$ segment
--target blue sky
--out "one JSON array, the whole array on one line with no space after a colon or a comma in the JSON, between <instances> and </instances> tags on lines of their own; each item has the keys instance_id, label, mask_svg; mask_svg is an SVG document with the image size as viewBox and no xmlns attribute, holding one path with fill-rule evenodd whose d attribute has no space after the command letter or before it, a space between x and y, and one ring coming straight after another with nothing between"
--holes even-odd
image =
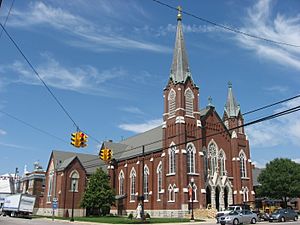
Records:
<instances>
[{"instance_id":1,"label":"blue sky","mask_svg":"<svg viewBox=\"0 0 300 225\"><path fill-rule=\"evenodd\" d=\"M150 0L116 0L86 1L82 0L64 1L53 0L43 1L16 1L6 24L6 28L36 69L80 127L100 142L107 139L117 141L161 124L163 109L163 90L168 80L171 64L175 37L177 13ZM184 34L190 67L194 81L200 88L200 108L206 107L210 95L218 112L222 116L227 94L227 82L232 81L235 96L244 112L299 94L300 76L300 48L276 45L228 32L183 14ZM62 139L57 139L39 132L3 114L0 114L0 173L13 172L16 166L22 175L25 163L31 171L33 162L38 161L45 167L53 149L95 154L99 151L99 143L90 139L88 148L76 149L70 145L70 134L77 129L45 89L5 34L0 38L0 109L34 126L44 130ZM256 35L275 40L300 45L300 4L299 0L273 1L225 1L161 0L173 6L182 5L183 10L204 18ZM252 161L260 167L275 157L287 157L300 162L300 114L298 112L287 116L245 128L250 141ZM300 104L300 98L244 117L246 122ZM0 20L3 24L12 0L4 0L0 13Z\"/></svg>"}]
</instances>

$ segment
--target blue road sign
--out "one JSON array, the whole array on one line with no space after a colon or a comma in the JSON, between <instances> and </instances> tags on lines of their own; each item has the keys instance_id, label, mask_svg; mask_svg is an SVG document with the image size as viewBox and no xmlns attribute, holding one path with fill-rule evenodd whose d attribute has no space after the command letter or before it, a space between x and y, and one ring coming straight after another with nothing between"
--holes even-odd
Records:
<instances>
[{"instance_id":1,"label":"blue road sign","mask_svg":"<svg viewBox=\"0 0 300 225\"><path fill-rule=\"evenodd\" d=\"M52 207L53 209L57 209L57 205L58 206L56 201L54 202L52 202Z\"/></svg>"}]
</instances>

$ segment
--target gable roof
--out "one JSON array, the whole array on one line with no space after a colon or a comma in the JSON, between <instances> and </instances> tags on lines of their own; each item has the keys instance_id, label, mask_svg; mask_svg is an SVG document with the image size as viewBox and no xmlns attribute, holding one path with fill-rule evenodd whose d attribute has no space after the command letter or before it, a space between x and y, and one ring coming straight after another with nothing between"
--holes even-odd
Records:
<instances>
[{"instance_id":1,"label":"gable roof","mask_svg":"<svg viewBox=\"0 0 300 225\"><path fill-rule=\"evenodd\" d=\"M77 157L79 161L82 165L86 171L87 174L91 174L95 172L97 167L102 166L104 166L104 163L99 159L98 155L87 154L71 152L54 150L52 152L52 156L55 163L56 168L55 169L59 170L63 170L68 167L73 160Z\"/></svg>"},{"instance_id":2,"label":"gable roof","mask_svg":"<svg viewBox=\"0 0 300 225\"><path fill-rule=\"evenodd\" d=\"M102 148L108 148L112 150L114 155L114 158L119 159L125 159L130 158L134 156L142 155L142 148L141 146L146 144L145 149L145 153L153 152L157 150L161 150L162 148L162 142L163 132L162 127L161 125L157 127L140 134L134 136L124 140L118 143L114 143L110 141L107 141L103 142Z\"/></svg>"}]
</instances>

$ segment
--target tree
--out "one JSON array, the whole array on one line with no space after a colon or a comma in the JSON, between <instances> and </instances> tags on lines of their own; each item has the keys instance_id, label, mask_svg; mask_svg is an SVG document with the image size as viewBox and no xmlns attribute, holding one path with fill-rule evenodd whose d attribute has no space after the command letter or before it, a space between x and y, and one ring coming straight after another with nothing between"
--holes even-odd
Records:
<instances>
[{"instance_id":1,"label":"tree","mask_svg":"<svg viewBox=\"0 0 300 225\"><path fill-rule=\"evenodd\" d=\"M109 176L103 170L98 168L95 173L90 176L87 187L84 194L83 198L81 202L81 206L85 208L90 209L94 212L96 211L98 215L104 215L109 214L110 208L113 203L114 205L115 199L115 195L114 191L111 187L109 181Z\"/></svg>"},{"instance_id":2,"label":"tree","mask_svg":"<svg viewBox=\"0 0 300 225\"><path fill-rule=\"evenodd\" d=\"M286 207L287 203L287 198L300 197L300 164L296 163L289 159L277 158L268 163L267 164L265 169L261 173L258 177L258 181L261 185L257 191L259 196L272 198L277 199L283 199Z\"/></svg>"}]
</instances>

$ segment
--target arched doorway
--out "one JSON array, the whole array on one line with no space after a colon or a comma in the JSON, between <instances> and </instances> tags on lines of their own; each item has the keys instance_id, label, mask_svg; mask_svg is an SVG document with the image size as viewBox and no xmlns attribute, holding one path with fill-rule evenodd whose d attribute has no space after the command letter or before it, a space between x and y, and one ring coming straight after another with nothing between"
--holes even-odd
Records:
<instances>
[{"instance_id":1,"label":"arched doorway","mask_svg":"<svg viewBox=\"0 0 300 225\"><path fill-rule=\"evenodd\" d=\"M226 210L228 207L228 194L229 192L228 187L225 187L224 190L224 206Z\"/></svg>"},{"instance_id":2,"label":"arched doorway","mask_svg":"<svg viewBox=\"0 0 300 225\"><path fill-rule=\"evenodd\" d=\"M211 208L211 188L210 190L209 186L207 186L206 191L206 207L207 209L210 205Z\"/></svg>"},{"instance_id":3,"label":"arched doorway","mask_svg":"<svg viewBox=\"0 0 300 225\"><path fill-rule=\"evenodd\" d=\"M220 208L220 198L219 200L220 196L220 191L221 191L219 186L216 187L215 196L215 204L216 202L215 206L216 204L216 208L219 212Z\"/></svg>"}]
</instances>

